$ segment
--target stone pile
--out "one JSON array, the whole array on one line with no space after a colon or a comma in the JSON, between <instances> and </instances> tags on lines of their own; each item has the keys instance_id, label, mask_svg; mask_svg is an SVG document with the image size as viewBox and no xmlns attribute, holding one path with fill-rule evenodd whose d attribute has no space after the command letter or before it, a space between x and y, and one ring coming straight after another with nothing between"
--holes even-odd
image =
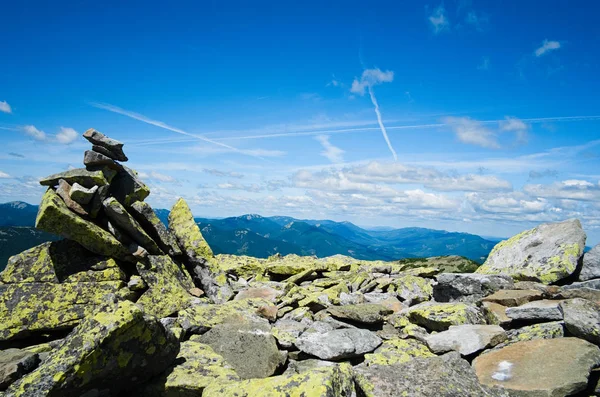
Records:
<instances>
[{"instance_id":1,"label":"stone pile","mask_svg":"<svg viewBox=\"0 0 600 397\"><path fill-rule=\"evenodd\" d=\"M190 396L535 396L600 395L600 246L583 254L586 236L577 220L542 225L498 244L482 267L461 257L441 257L390 262L357 260L343 256L323 258L276 255L267 259L213 254L184 200L180 199L170 212L168 229L144 200L150 192L134 171L119 163L127 160L121 144L91 129L83 135L94 145L84 156L85 169L73 170L41 180L48 188L42 200L37 221L38 228L63 236L65 240L43 244L11 258L0 279L0 396L14 396Z\"/></svg>"}]
</instances>

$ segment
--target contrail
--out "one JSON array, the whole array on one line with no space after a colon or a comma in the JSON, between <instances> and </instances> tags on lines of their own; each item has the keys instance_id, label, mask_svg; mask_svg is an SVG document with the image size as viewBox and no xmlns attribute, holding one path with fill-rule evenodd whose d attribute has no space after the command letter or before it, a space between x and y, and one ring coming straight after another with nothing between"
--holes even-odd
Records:
<instances>
[{"instance_id":1,"label":"contrail","mask_svg":"<svg viewBox=\"0 0 600 397\"><path fill-rule=\"evenodd\" d=\"M372 88L369 83L368 89L371 100L374 106L375 113L376 113L379 126L389 148L393 155L395 161L397 161L397 154L392 146L390 141L385 127L382 121L381 113L380 112L378 103L375 96Z\"/></svg>"},{"instance_id":2,"label":"contrail","mask_svg":"<svg viewBox=\"0 0 600 397\"><path fill-rule=\"evenodd\" d=\"M223 143L195 134L190 133L175 127L173 127L163 122L151 119L143 115L123 109L113 105L102 103L91 102L90 105L94 107L102 109L129 117L143 122L152 125L183 135L195 138L239 153L258 158L262 160L267 160L262 157L248 153L244 151Z\"/></svg>"}]
</instances>

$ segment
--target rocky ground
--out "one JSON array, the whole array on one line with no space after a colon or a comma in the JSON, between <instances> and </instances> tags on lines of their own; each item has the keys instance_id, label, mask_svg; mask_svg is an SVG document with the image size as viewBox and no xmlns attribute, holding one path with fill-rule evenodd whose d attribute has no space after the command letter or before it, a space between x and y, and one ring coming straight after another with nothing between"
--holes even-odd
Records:
<instances>
[{"instance_id":1,"label":"rocky ground","mask_svg":"<svg viewBox=\"0 0 600 397\"><path fill-rule=\"evenodd\" d=\"M348 396L600 396L600 246L583 255L586 237L578 220L542 225L497 244L484 265L472 272L472 263L458 257L430 258L420 261L368 262L340 256L321 259L291 255L262 259L212 254L184 200L179 200L171 211L168 230L158 219L150 206L143 201L150 192L134 171L119 163L127 160L121 144L91 129L83 135L94 145L84 156L85 167L45 178L40 182L49 188L42 199L36 223L39 229L63 236L65 240L43 244L12 257L0 277L0 396L82 396L86 397L131 396Z\"/></svg>"}]
</instances>

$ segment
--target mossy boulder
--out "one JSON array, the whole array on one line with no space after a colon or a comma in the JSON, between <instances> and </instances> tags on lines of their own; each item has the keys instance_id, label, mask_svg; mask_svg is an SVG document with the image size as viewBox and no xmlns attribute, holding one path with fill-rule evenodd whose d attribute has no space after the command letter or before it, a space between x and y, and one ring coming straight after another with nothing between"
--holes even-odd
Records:
<instances>
[{"instance_id":1,"label":"mossy boulder","mask_svg":"<svg viewBox=\"0 0 600 397\"><path fill-rule=\"evenodd\" d=\"M58 235L77 242L88 250L96 254L119 259L131 260L130 251L117 240L107 231L93 223L82 218L67 208L63 200L50 188L46 192L43 197L38 212L36 220L36 228L51 233Z\"/></svg>"},{"instance_id":2,"label":"mossy boulder","mask_svg":"<svg viewBox=\"0 0 600 397\"><path fill-rule=\"evenodd\" d=\"M139 393L140 396L151 397L196 397L201 395L206 387L213 383L220 384L241 380L237 374L227 362L208 345L195 341L190 340L182 343L175 362L161 376L153 380L143 387Z\"/></svg>"},{"instance_id":3,"label":"mossy boulder","mask_svg":"<svg viewBox=\"0 0 600 397\"><path fill-rule=\"evenodd\" d=\"M114 178L110 186L109 192L122 204L127 207L137 201L142 201L149 196L150 192L149 188L140 180L136 171L127 167L123 166L123 170L119 171Z\"/></svg>"},{"instance_id":4,"label":"mossy boulder","mask_svg":"<svg viewBox=\"0 0 600 397\"><path fill-rule=\"evenodd\" d=\"M132 303L126 301L109 310L98 312L84 321L68 336L60 347L52 351L46 360L35 370L14 383L7 391L10 396L63 397L79 397L94 390L115 395L124 390L134 389L137 385L160 373L171 364L177 355L180 343L156 320L144 317L143 312Z\"/></svg>"},{"instance_id":5,"label":"mossy boulder","mask_svg":"<svg viewBox=\"0 0 600 397\"><path fill-rule=\"evenodd\" d=\"M89 171L83 168L80 169L75 169L52 175L41 179L40 184L44 186L54 187L58 185L61 179L68 183L70 186L76 183L87 188L91 188L94 186L102 186L110 184L101 170L93 171Z\"/></svg>"},{"instance_id":6,"label":"mossy boulder","mask_svg":"<svg viewBox=\"0 0 600 397\"><path fill-rule=\"evenodd\" d=\"M144 229L156 242L162 250L164 252L172 256L180 256L182 253L173 235L168 231L166 227L156 214L149 204L142 201L136 201L130 206L129 211L136 219Z\"/></svg>"},{"instance_id":7,"label":"mossy boulder","mask_svg":"<svg viewBox=\"0 0 600 397\"><path fill-rule=\"evenodd\" d=\"M382 323L387 315L392 314L394 311L380 304L366 303L358 304L332 307L327 310L334 317L344 320L348 320L362 323L371 324Z\"/></svg>"},{"instance_id":8,"label":"mossy boulder","mask_svg":"<svg viewBox=\"0 0 600 397\"><path fill-rule=\"evenodd\" d=\"M317 367L298 374L286 374L263 379L254 379L221 384L213 383L204 390L203 397L310 397L333 397L352 396L354 391L352 368L349 364L344 363L332 366Z\"/></svg>"},{"instance_id":9,"label":"mossy boulder","mask_svg":"<svg viewBox=\"0 0 600 397\"><path fill-rule=\"evenodd\" d=\"M195 265L198 264L202 265L211 258L213 257L213 253L210 247L204 238L198 226L194 220L191 210L184 199L180 198L172 208L169 214L169 229L176 239L180 247L189 260Z\"/></svg>"},{"instance_id":10,"label":"mossy boulder","mask_svg":"<svg viewBox=\"0 0 600 397\"><path fill-rule=\"evenodd\" d=\"M519 281L536 281L546 284L554 283L574 273L585 246L586 236L578 219L573 219L558 223L547 223L521 233L496 245L483 265L477 269L477 273L486 274L507 274Z\"/></svg>"},{"instance_id":11,"label":"mossy boulder","mask_svg":"<svg viewBox=\"0 0 600 397\"><path fill-rule=\"evenodd\" d=\"M410 321L416 324L424 327L432 331L443 331L447 329L452 325L475 324L486 324L484 316L480 310L476 306L463 303L447 303L427 302L408 308L407 315Z\"/></svg>"},{"instance_id":12,"label":"mossy boulder","mask_svg":"<svg viewBox=\"0 0 600 397\"><path fill-rule=\"evenodd\" d=\"M384 341L372 354L365 354L365 359L364 363L368 366L373 365L392 365L407 362L417 357L431 357L435 356L424 343L413 339L406 339L394 338Z\"/></svg>"},{"instance_id":13,"label":"mossy boulder","mask_svg":"<svg viewBox=\"0 0 600 397\"><path fill-rule=\"evenodd\" d=\"M123 281L105 281L103 282L78 282L57 284L44 282L0 284L0 341L7 341L24 338L32 335L71 329L92 313L99 306L112 299L128 299L131 293Z\"/></svg>"}]
</instances>

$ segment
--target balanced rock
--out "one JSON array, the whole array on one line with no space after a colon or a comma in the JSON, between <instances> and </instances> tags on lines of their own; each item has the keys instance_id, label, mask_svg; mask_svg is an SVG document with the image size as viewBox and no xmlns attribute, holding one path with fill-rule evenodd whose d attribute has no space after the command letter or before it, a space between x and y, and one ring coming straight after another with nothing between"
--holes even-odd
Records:
<instances>
[{"instance_id":1,"label":"balanced rock","mask_svg":"<svg viewBox=\"0 0 600 397\"><path fill-rule=\"evenodd\" d=\"M103 206L103 203L106 198L108 198L109 193L110 185L103 186L99 186L90 203L90 209L89 213L92 218L97 218Z\"/></svg>"},{"instance_id":2,"label":"balanced rock","mask_svg":"<svg viewBox=\"0 0 600 397\"><path fill-rule=\"evenodd\" d=\"M496 325L461 325L459 326L450 326L448 330L430 335L426 339L429 348L435 353L444 353L452 350L457 351L463 356L467 356L480 351L486 348L494 346L504 341L507 337L504 329Z\"/></svg>"},{"instance_id":3,"label":"balanced rock","mask_svg":"<svg viewBox=\"0 0 600 397\"><path fill-rule=\"evenodd\" d=\"M550 284L562 279L574 273L585 246L586 235L581 226L579 220L573 219L558 223L547 223L517 235L496 245L483 265L477 269L476 273L485 274L508 274L516 280L527 280L538 281L545 284Z\"/></svg>"},{"instance_id":4,"label":"balanced rock","mask_svg":"<svg viewBox=\"0 0 600 397\"><path fill-rule=\"evenodd\" d=\"M162 250L172 256L180 256L182 253L173 235L168 231L166 227L158 217L150 205L142 201L137 201L130 205L129 211L136 219L144 229L156 242Z\"/></svg>"},{"instance_id":5,"label":"balanced rock","mask_svg":"<svg viewBox=\"0 0 600 397\"><path fill-rule=\"evenodd\" d=\"M488 386L497 386L507 389L511 396L533 397L538 396L564 396L571 395L584 390L587 386L590 370L600 364L600 349L596 346L583 340L575 338L558 338L554 339L542 339L519 342L500 349L481 355L474 360L473 366L481 383Z\"/></svg>"},{"instance_id":6,"label":"balanced rock","mask_svg":"<svg viewBox=\"0 0 600 397\"><path fill-rule=\"evenodd\" d=\"M432 397L450 397L467 396L492 397L509 396L500 390L492 390L480 384L475 373L467 361L461 358L458 353L449 353L438 357L418 357L404 363L389 365L376 365L366 366L360 365L355 368L355 380L359 391L358 395L369 397L388 397L409 396Z\"/></svg>"},{"instance_id":7,"label":"balanced rock","mask_svg":"<svg viewBox=\"0 0 600 397\"><path fill-rule=\"evenodd\" d=\"M582 338L597 345L600 345L600 305L584 299L577 298L563 301L560 305L560 309L564 317L565 326L572 335Z\"/></svg>"},{"instance_id":8,"label":"balanced rock","mask_svg":"<svg viewBox=\"0 0 600 397\"><path fill-rule=\"evenodd\" d=\"M584 281L600 278L600 243L593 248L587 252L583 256L583 263L579 277L579 280Z\"/></svg>"},{"instance_id":9,"label":"balanced rock","mask_svg":"<svg viewBox=\"0 0 600 397\"><path fill-rule=\"evenodd\" d=\"M156 320L145 318L142 311L131 302L123 301L108 312L100 312L82 322L65 340L61 346L51 352L49 356L39 367L10 386L7 393L14 397L27 396L56 396L73 397L87 395L103 390L113 395L118 395L121 391L133 389L139 384L160 373L171 364L179 351L179 342Z\"/></svg>"},{"instance_id":10,"label":"balanced rock","mask_svg":"<svg viewBox=\"0 0 600 397\"><path fill-rule=\"evenodd\" d=\"M89 189L82 186L75 182L71 187L69 193L69 197L74 201L81 205L85 205L89 204L97 190L98 190L98 186L96 185Z\"/></svg>"},{"instance_id":11,"label":"balanced rock","mask_svg":"<svg viewBox=\"0 0 600 397\"><path fill-rule=\"evenodd\" d=\"M436 277L437 283L433 288L433 295L435 300L439 302L464 301L473 301L484 297L502 289L509 289L513 287L514 283L510 276L502 275L469 274L449 273L443 273Z\"/></svg>"},{"instance_id":12,"label":"balanced rock","mask_svg":"<svg viewBox=\"0 0 600 397\"><path fill-rule=\"evenodd\" d=\"M104 211L110 221L120 228L122 230L137 243L146 249L151 255L161 255L162 252L154 240L150 237L133 217L114 197L108 197L103 203Z\"/></svg>"},{"instance_id":13,"label":"balanced rock","mask_svg":"<svg viewBox=\"0 0 600 397\"><path fill-rule=\"evenodd\" d=\"M119 171L110 185L110 192L119 202L125 206L129 206L137 201L143 201L150 193L149 189L138 177L137 172L127 167L123 166L123 170Z\"/></svg>"},{"instance_id":14,"label":"balanced rock","mask_svg":"<svg viewBox=\"0 0 600 397\"><path fill-rule=\"evenodd\" d=\"M103 167L105 166L112 169L119 171L123 168L120 164L116 163L112 158L104 154L94 151L89 150L84 153L84 160L83 162L86 167Z\"/></svg>"},{"instance_id":15,"label":"balanced rock","mask_svg":"<svg viewBox=\"0 0 600 397\"><path fill-rule=\"evenodd\" d=\"M325 333L311 332L304 332L296 341L296 345L301 351L312 355L324 360L335 360L354 357L371 352L377 348L383 341L374 333L365 329L337 329Z\"/></svg>"},{"instance_id":16,"label":"balanced rock","mask_svg":"<svg viewBox=\"0 0 600 397\"><path fill-rule=\"evenodd\" d=\"M122 149L124 144L121 142L107 137L103 134L99 132L92 128L87 130L83 135L86 139L94 145L93 149L115 160L122 161L127 161L128 159L124 153Z\"/></svg>"},{"instance_id":17,"label":"balanced rock","mask_svg":"<svg viewBox=\"0 0 600 397\"><path fill-rule=\"evenodd\" d=\"M101 186L108 185L109 183L106 178L104 173L100 170L96 171L90 171L83 169L75 169L52 175L41 179L40 185L52 187L57 186L61 178L71 185L76 183L87 188L91 188L96 185Z\"/></svg>"},{"instance_id":18,"label":"balanced rock","mask_svg":"<svg viewBox=\"0 0 600 397\"><path fill-rule=\"evenodd\" d=\"M117 240L107 231L93 223L83 219L68 209L63 200L50 188L46 192L42 199L38 212L36 220L36 228L51 233L70 239L77 242L90 251L97 254L115 258L128 260L130 256L129 250Z\"/></svg>"}]
</instances>

